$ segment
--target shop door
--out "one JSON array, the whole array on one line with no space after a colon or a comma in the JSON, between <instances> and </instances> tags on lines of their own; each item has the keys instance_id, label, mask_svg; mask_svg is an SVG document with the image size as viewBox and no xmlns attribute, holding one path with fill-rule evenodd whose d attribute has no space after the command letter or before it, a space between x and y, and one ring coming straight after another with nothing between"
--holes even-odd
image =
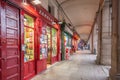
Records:
<instances>
[{"instance_id":1,"label":"shop door","mask_svg":"<svg viewBox=\"0 0 120 80\"><path fill-rule=\"evenodd\" d=\"M19 46L19 9L16 8L10 5L6 4L3 7L2 5L1 11L2 15L1 13L1 34L0 38L1 37L0 56L1 60L0 58L0 80L20 80L20 54L19 50L20 52L19 48L20 44Z\"/></svg>"}]
</instances>

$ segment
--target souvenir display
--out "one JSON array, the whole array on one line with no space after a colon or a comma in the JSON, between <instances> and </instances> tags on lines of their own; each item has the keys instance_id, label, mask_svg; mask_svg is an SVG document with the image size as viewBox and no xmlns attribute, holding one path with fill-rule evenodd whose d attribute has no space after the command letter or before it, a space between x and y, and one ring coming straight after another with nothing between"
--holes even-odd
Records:
<instances>
[{"instance_id":1,"label":"souvenir display","mask_svg":"<svg viewBox=\"0 0 120 80\"><path fill-rule=\"evenodd\" d=\"M25 62L29 61L34 60L34 28L33 30L34 25L34 21L32 17L31 17L26 14L24 16L25 20L24 18L24 43L25 47L24 58L24 62Z\"/></svg>"},{"instance_id":2,"label":"souvenir display","mask_svg":"<svg viewBox=\"0 0 120 80\"><path fill-rule=\"evenodd\" d=\"M42 29L42 34L40 36L40 59L48 58L47 57L47 39L46 30L44 26Z\"/></svg>"}]
</instances>

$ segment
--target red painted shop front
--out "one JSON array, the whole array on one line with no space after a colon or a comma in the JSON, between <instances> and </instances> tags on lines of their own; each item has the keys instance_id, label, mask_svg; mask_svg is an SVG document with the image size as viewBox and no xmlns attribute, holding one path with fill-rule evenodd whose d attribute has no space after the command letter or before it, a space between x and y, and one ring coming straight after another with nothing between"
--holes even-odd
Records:
<instances>
[{"instance_id":1,"label":"red painted shop front","mask_svg":"<svg viewBox=\"0 0 120 80\"><path fill-rule=\"evenodd\" d=\"M74 32L72 40L72 44L74 47L75 52L76 51L78 47L78 43L77 42L79 38L79 36L75 33Z\"/></svg>"},{"instance_id":2,"label":"red painted shop front","mask_svg":"<svg viewBox=\"0 0 120 80\"><path fill-rule=\"evenodd\" d=\"M46 20L43 18L42 18L40 22L41 25L39 29L38 40L38 45L39 43L38 48L38 50L39 54L38 52L39 57L38 55L37 66L37 73L38 73L44 70L51 65L56 62L60 60L59 57L60 59L59 48L59 42L60 38L59 40L60 37L58 36L59 34L59 25L56 24L54 25L50 22Z\"/></svg>"},{"instance_id":3,"label":"red painted shop front","mask_svg":"<svg viewBox=\"0 0 120 80\"><path fill-rule=\"evenodd\" d=\"M43 15L41 15L38 10L38 12L31 6L30 5L22 4L22 0L8 0L7 2L3 1L0 1L0 15L1 19L0 24L1 22L0 31L0 79L3 80L28 80L36 74L39 73L47 68L47 63L51 64L54 63L59 60L60 56L59 51L60 47L59 43L60 45L60 32L59 25L55 24L53 26L52 22L57 20L49 14L46 10L41 7L41 11L47 16ZM45 42L43 41L42 43L42 40L45 40ZM56 44L51 44L54 43Z\"/></svg>"}]
</instances>

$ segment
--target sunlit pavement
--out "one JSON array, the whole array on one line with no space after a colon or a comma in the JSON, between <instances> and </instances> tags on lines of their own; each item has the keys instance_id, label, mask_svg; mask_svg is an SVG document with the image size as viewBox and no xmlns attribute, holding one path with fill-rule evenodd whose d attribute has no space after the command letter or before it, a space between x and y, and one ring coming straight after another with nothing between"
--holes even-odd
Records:
<instances>
[{"instance_id":1,"label":"sunlit pavement","mask_svg":"<svg viewBox=\"0 0 120 80\"><path fill-rule=\"evenodd\" d=\"M109 72L108 72L110 68L109 66L96 65L95 63L96 57L96 55L92 54L90 54L90 51L77 51L75 55L74 53L70 58L69 60L62 61L55 64L45 71L39 74L32 79L30 80L107 80L109 75L108 76Z\"/></svg>"}]
</instances>

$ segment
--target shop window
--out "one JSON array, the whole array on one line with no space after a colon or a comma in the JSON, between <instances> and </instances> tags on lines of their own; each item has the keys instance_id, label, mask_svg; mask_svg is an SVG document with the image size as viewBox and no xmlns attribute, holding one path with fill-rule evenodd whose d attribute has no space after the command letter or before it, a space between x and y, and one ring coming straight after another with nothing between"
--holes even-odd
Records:
<instances>
[{"instance_id":1,"label":"shop window","mask_svg":"<svg viewBox=\"0 0 120 80\"><path fill-rule=\"evenodd\" d=\"M48 12L54 16L55 12L55 11L54 8L55 10L54 6L48 5Z\"/></svg>"},{"instance_id":2,"label":"shop window","mask_svg":"<svg viewBox=\"0 0 120 80\"><path fill-rule=\"evenodd\" d=\"M69 35L65 33L64 34L64 38L65 46L67 47L71 47L72 43L71 45L72 41L70 35Z\"/></svg>"},{"instance_id":3,"label":"shop window","mask_svg":"<svg viewBox=\"0 0 120 80\"><path fill-rule=\"evenodd\" d=\"M24 58L24 62L25 62L29 61L34 60L34 28L33 30L34 26L34 19L30 16L26 14L24 16L24 43L25 47Z\"/></svg>"},{"instance_id":4,"label":"shop window","mask_svg":"<svg viewBox=\"0 0 120 80\"><path fill-rule=\"evenodd\" d=\"M32 27L33 29L34 25L34 19L30 16L26 14L24 16L24 25L30 27Z\"/></svg>"},{"instance_id":5,"label":"shop window","mask_svg":"<svg viewBox=\"0 0 120 80\"><path fill-rule=\"evenodd\" d=\"M48 12L51 13L51 7L52 6L48 5Z\"/></svg>"},{"instance_id":6,"label":"shop window","mask_svg":"<svg viewBox=\"0 0 120 80\"><path fill-rule=\"evenodd\" d=\"M47 40L46 27L42 27L42 34L40 36L40 59L48 58L47 57Z\"/></svg>"}]
</instances>

